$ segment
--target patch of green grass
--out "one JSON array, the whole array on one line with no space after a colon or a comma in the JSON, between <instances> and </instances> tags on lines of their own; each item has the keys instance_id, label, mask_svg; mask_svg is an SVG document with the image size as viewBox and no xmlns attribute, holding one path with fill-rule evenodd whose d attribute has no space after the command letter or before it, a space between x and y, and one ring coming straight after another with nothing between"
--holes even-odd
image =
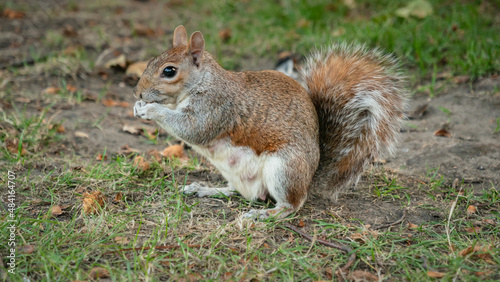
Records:
<instances>
[{"instance_id":1,"label":"patch of green grass","mask_svg":"<svg viewBox=\"0 0 500 282\"><path fill-rule=\"evenodd\" d=\"M411 17L402 19L396 15L396 10L406 5L408 1L356 1L356 7L350 8L339 2L291 0L282 2L264 1L194 1L197 13L204 15L185 22L190 30L199 29L204 33L208 49L214 53L226 68L242 68L236 62L245 56L263 56L272 59L279 50L290 50L305 54L316 48L324 47L333 41L355 41L381 47L389 52L394 52L399 56L406 67L416 69L422 78L435 78L436 72L448 70L456 74L467 74L473 78L497 72L499 68L499 29L495 19L498 9L495 4L482 2L451 3L447 1L429 1L433 7L434 13L422 19ZM227 43L218 37L219 30L230 28L233 34ZM235 53L228 53L226 46L231 46ZM431 95L435 94L436 89L432 89Z\"/></svg>"}]
</instances>

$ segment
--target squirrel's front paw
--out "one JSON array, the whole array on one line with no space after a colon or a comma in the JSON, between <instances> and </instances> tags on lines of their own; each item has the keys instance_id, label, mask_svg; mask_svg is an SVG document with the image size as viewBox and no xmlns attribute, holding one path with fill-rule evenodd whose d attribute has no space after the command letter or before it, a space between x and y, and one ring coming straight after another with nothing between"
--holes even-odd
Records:
<instances>
[{"instance_id":1,"label":"squirrel's front paw","mask_svg":"<svg viewBox=\"0 0 500 282\"><path fill-rule=\"evenodd\" d=\"M147 103L141 100L135 103L134 108L134 116L140 118L150 120L155 118L155 112L156 114L155 108L159 105L155 103Z\"/></svg>"}]
</instances>

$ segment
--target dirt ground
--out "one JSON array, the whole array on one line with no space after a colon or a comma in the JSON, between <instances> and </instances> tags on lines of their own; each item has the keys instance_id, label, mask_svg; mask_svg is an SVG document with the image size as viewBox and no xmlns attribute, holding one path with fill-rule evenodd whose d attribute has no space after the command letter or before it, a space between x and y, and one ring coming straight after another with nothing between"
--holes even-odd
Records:
<instances>
[{"instance_id":1,"label":"dirt ground","mask_svg":"<svg viewBox=\"0 0 500 282\"><path fill-rule=\"evenodd\" d=\"M61 122L65 129L64 133L65 139L57 144L49 144L48 159L56 159L61 155L74 155L79 163L89 163L98 153L119 154L124 146L136 149L142 154L152 149L161 150L166 146L162 143L155 145L142 135L133 135L123 130L124 125L135 127L154 128L157 125L134 118L132 112L134 102L132 82L127 79L123 68L99 68L95 62L100 55L107 50L126 55L127 63L146 60L163 45L148 36L148 32L159 33L165 38L164 42L170 42L173 25L161 30L146 30L143 35L131 36L140 32L129 23L142 17L141 10L150 8L148 3L130 1L129 5L118 8L98 8L106 10L110 17L100 18L95 16L92 9L75 11L70 13L57 13L70 8L49 1L29 19L10 20L4 17L0 18L0 67L2 99L1 103L2 113L11 114L16 109L24 109L28 115L39 115L44 108L49 107L46 117L54 122ZM402 132L402 139L395 156L389 156L365 175L357 188L341 196L338 203L334 205L312 197L299 213L314 216L322 212L320 207L333 212L343 219L356 218L370 224L379 224L396 220L401 216L402 202L373 197L374 181L382 171L410 189L405 191L413 195L407 219L416 224L423 222L442 219L444 212L418 208L429 199L418 187L442 176L445 186L451 186L454 178L468 185L476 193L500 185L500 133L497 128L500 115L500 76L490 76L476 81L456 84L452 79L443 78L436 83L444 87L443 91L431 99L428 94L416 94L412 97L408 114L410 118ZM62 83L74 86L81 95L81 102L63 95L47 93L49 87L61 87ZM215 172L209 170L191 174L188 182L201 180L219 184L223 179ZM204 214L203 203L215 203L209 199L201 199L195 213ZM259 69L269 69L274 62L259 62ZM124 102L118 106L103 105L104 100ZM68 57L56 59L52 52L64 52ZM160 130L160 140L167 140L168 136ZM440 129L446 129L441 131L443 136L436 136L435 132ZM101 26L102 36L93 28ZM213 204L214 208L224 208L223 204ZM151 18L165 16L155 12ZM85 51L85 60L77 56ZM252 68L255 61L244 64ZM6 68L18 68L10 73ZM431 177L437 169L437 176Z\"/></svg>"}]
</instances>

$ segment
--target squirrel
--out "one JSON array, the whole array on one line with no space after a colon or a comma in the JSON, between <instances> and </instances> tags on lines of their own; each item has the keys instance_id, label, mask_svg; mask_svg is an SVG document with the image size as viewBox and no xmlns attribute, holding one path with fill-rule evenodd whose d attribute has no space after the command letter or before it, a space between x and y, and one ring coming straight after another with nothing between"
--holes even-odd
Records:
<instances>
[{"instance_id":1,"label":"squirrel","mask_svg":"<svg viewBox=\"0 0 500 282\"><path fill-rule=\"evenodd\" d=\"M364 169L385 150L393 151L401 128L407 101L406 81L396 60L390 55L355 44L334 44L327 49L316 52L309 56L301 72L303 84L280 72L271 70L234 72L223 69L205 49L205 42L201 31L193 32L188 41L185 27L181 25L174 30L173 47L150 60L133 93L138 100L134 107L134 115L139 118L153 120L170 134L182 140L207 159L218 169L228 182L228 188L210 188L198 183L187 185L181 190L185 193L194 193L201 197L222 194L230 196L237 192L249 200L272 198L276 203L274 208L249 211L242 216L263 219L271 217L283 218L300 209L312 191L335 200L343 189L357 183Z\"/></svg>"}]
</instances>

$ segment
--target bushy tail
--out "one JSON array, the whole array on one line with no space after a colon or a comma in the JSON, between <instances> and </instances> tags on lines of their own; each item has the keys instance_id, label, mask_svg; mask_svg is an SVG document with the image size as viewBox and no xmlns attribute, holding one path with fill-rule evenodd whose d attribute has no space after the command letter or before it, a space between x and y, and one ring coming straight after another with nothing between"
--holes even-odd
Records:
<instances>
[{"instance_id":1,"label":"bushy tail","mask_svg":"<svg viewBox=\"0 0 500 282\"><path fill-rule=\"evenodd\" d=\"M370 50L363 46L343 44L335 44L327 50L319 51L309 57L305 66L301 71L308 91L316 108L319 119L320 141L320 163L315 175L312 186L313 192L319 192L337 200L338 193L351 184L356 184L365 167L385 150L393 152L396 144L401 127L408 96L405 87L405 80L399 71L399 67L394 58L377 50Z\"/></svg>"}]
</instances>

